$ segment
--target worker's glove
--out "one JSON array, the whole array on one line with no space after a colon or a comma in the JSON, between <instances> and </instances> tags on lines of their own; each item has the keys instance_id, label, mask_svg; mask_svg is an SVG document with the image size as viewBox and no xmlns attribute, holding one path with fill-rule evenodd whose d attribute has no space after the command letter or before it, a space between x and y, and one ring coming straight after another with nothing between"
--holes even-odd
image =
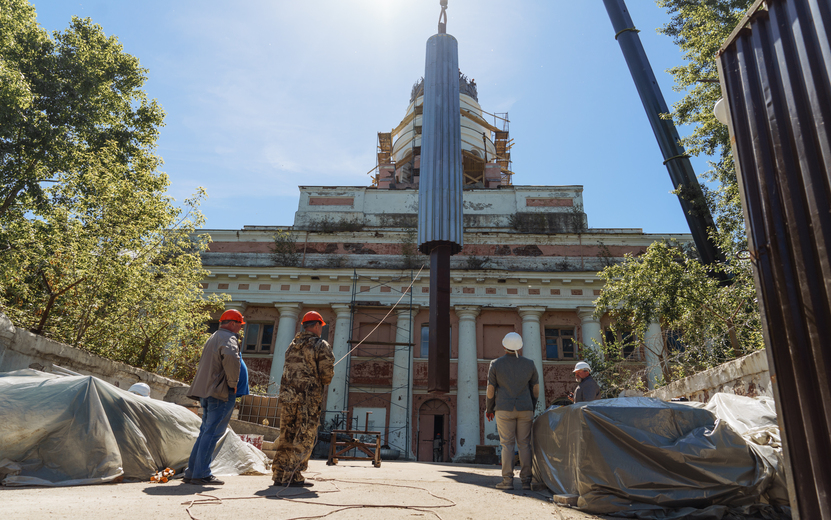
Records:
<instances>
[{"instance_id":1,"label":"worker's glove","mask_svg":"<svg viewBox=\"0 0 831 520\"><path fill-rule=\"evenodd\" d=\"M495 416L495 414L493 413L486 413L486 417L489 422L493 420Z\"/></svg>"}]
</instances>

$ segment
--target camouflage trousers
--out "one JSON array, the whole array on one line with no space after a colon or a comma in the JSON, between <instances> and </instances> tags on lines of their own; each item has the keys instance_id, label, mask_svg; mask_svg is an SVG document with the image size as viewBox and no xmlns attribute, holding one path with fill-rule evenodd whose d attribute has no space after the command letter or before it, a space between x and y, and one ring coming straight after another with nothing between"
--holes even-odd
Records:
<instances>
[{"instance_id":1,"label":"camouflage trousers","mask_svg":"<svg viewBox=\"0 0 831 520\"><path fill-rule=\"evenodd\" d=\"M301 482L305 480L301 473L306 470L316 441L320 414L320 405L311 403L282 405L280 420L280 433L275 446L275 454L272 464L273 481L278 484L286 484L290 482Z\"/></svg>"}]
</instances>

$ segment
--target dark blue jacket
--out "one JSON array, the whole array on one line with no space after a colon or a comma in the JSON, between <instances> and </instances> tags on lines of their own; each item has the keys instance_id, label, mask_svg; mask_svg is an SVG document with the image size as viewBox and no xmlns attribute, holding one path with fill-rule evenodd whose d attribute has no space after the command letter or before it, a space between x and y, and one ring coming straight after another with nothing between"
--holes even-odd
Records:
<instances>
[{"instance_id":1,"label":"dark blue jacket","mask_svg":"<svg viewBox=\"0 0 831 520\"><path fill-rule=\"evenodd\" d=\"M237 398L246 395L250 395L249 384L248 370L244 361L240 355L240 372L236 395Z\"/></svg>"}]
</instances>

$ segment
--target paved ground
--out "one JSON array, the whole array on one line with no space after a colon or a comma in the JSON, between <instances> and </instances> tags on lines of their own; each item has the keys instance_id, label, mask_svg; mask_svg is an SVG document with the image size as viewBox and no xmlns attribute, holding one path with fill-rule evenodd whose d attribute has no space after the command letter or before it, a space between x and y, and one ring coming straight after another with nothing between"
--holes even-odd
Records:
<instances>
[{"instance_id":1,"label":"paved ground","mask_svg":"<svg viewBox=\"0 0 831 520\"><path fill-rule=\"evenodd\" d=\"M550 492L500 491L492 487L500 480L498 467L490 466L384 461L381 468L374 468L369 463L341 461L337 466L327 467L324 461L313 460L306 475L315 485L310 488L273 488L269 476L246 476L224 477L226 485L212 487L187 485L178 480L166 484L130 483L61 488L0 488L0 510L4 519L69 519L100 520L129 519L201 520L224 519L304 519L324 517L335 520L369 519L378 520L420 518L487 520L493 518L575 520L604 518L550 503Z\"/></svg>"}]
</instances>

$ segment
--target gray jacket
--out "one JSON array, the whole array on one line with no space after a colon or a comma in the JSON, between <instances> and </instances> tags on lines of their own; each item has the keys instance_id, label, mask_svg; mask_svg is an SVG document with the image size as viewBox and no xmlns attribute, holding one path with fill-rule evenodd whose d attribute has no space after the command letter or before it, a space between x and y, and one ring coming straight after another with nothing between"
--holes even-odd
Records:
<instances>
[{"instance_id":1,"label":"gray jacket","mask_svg":"<svg viewBox=\"0 0 831 520\"><path fill-rule=\"evenodd\" d=\"M490 362L488 374L488 385L495 386L495 398L486 400L486 413L492 413L496 410L505 411L533 411L537 403L532 394L533 387L539 383L539 377L534 362L527 358L521 356L517 358L513 355L505 355Z\"/></svg>"},{"instance_id":2,"label":"gray jacket","mask_svg":"<svg viewBox=\"0 0 831 520\"><path fill-rule=\"evenodd\" d=\"M229 388L235 388L238 383L240 371L240 358L238 342L238 336L227 329L219 328L205 343L194 380L188 391L187 397L194 399L212 397L226 402L229 398Z\"/></svg>"},{"instance_id":3,"label":"gray jacket","mask_svg":"<svg viewBox=\"0 0 831 520\"><path fill-rule=\"evenodd\" d=\"M600 389L598 385L591 375L590 375L583 379L582 379L574 393L574 403L587 402L593 401L600 398Z\"/></svg>"}]
</instances>

